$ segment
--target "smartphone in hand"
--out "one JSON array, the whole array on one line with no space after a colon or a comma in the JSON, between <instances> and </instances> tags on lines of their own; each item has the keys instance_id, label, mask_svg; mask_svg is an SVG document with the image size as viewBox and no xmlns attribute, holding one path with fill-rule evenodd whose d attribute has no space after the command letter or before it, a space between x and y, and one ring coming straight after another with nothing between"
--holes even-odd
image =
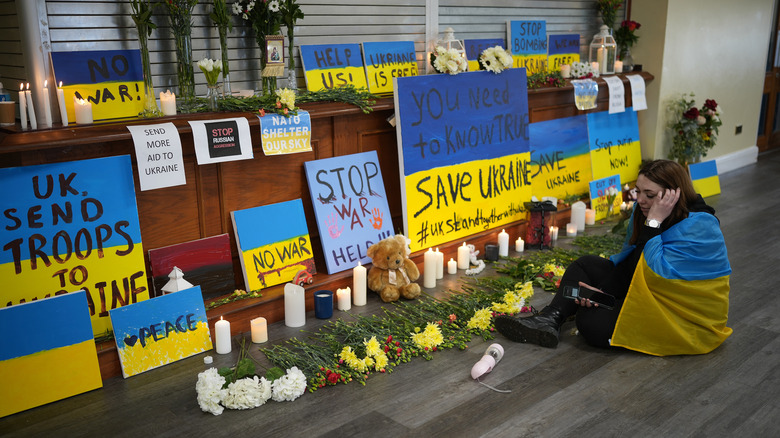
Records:
<instances>
[{"instance_id":1,"label":"smartphone in hand","mask_svg":"<svg viewBox=\"0 0 780 438\"><path fill-rule=\"evenodd\" d=\"M588 299L602 307L611 310L616 306L616 301L614 296L587 288L581 287L564 286L563 293L563 297L571 299Z\"/></svg>"}]
</instances>

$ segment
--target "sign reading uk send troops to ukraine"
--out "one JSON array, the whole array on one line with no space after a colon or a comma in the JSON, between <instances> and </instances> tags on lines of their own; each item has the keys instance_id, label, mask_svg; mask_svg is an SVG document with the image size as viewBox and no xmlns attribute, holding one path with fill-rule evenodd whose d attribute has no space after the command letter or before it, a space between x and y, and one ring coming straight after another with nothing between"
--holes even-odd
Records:
<instances>
[{"instance_id":1,"label":"sign reading uk send troops to ukraine","mask_svg":"<svg viewBox=\"0 0 780 438\"><path fill-rule=\"evenodd\" d=\"M500 74L484 71L463 73L456 75L432 75L396 78L394 90L399 148L399 163L402 186L404 228L414 251L451 241L524 218L523 201L531 198L530 176L528 171L529 149L527 83L525 69L509 69Z\"/></svg>"}]
</instances>

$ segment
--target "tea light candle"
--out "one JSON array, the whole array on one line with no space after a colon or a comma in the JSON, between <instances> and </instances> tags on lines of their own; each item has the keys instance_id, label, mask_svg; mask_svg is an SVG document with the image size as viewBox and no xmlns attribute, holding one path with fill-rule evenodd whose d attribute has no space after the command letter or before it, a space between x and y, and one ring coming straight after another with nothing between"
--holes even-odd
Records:
<instances>
[{"instance_id":1,"label":"tea light candle","mask_svg":"<svg viewBox=\"0 0 780 438\"><path fill-rule=\"evenodd\" d=\"M623 72L623 61L619 60L616 60L614 64L615 73L617 74Z\"/></svg>"},{"instance_id":2,"label":"tea light candle","mask_svg":"<svg viewBox=\"0 0 780 438\"><path fill-rule=\"evenodd\" d=\"M516 252L523 252L524 250L524 242L522 238L520 237L519 236L515 243Z\"/></svg>"},{"instance_id":3,"label":"tea light candle","mask_svg":"<svg viewBox=\"0 0 780 438\"><path fill-rule=\"evenodd\" d=\"M62 88L62 82L61 80L57 89L57 93L59 109L62 123L63 126L67 126L69 122L68 119L67 109L65 104L64 91Z\"/></svg>"},{"instance_id":4,"label":"tea light candle","mask_svg":"<svg viewBox=\"0 0 780 438\"><path fill-rule=\"evenodd\" d=\"M250 321L251 333L252 343L263 343L268 341L267 324L267 320L263 317L259 317Z\"/></svg>"},{"instance_id":5,"label":"tea light candle","mask_svg":"<svg viewBox=\"0 0 780 438\"><path fill-rule=\"evenodd\" d=\"M509 239L509 234L502 229L498 236L498 256L508 257Z\"/></svg>"},{"instance_id":6,"label":"tea light candle","mask_svg":"<svg viewBox=\"0 0 780 438\"><path fill-rule=\"evenodd\" d=\"M230 334L230 323L222 318L220 316L220 320L215 323L215 341L216 345L215 349L217 354L227 354L231 352L232 348Z\"/></svg>"},{"instance_id":7,"label":"tea light candle","mask_svg":"<svg viewBox=\"0 0 780 438\"><path fill-rule=\"evenodd\" d=\"M27 105L28 115L31 127L34 131L38 129L37 120L32 97L31 92L29 89L30 83L26 83L25 97Z\"/></svg>"},{"instance_id":8,"label":"tea light candle","mask_svg":"<svg viewBox=\"0 0 780 438\"><path fill-rule=\"evenodd\" d=\"M367 285L366 272L366 268L359 263L353 270L353 302L355 306L362 306L366 305L366 291Z\"/></svg>"},{"instance_id":9,"label":"tea light candle","mask_svg":"<svg viewBox=\"0 0 780 438\"><path fill-rule=\"evenodd\" d=\"M24 84L20 82L19 96L18 101L19 99L19 106L21 122L21 126L22 130L26 130L28 125L27 113L26 98L24 88Z\"/></svg>"},{"instance_id":10,"label":"tea light candle","mask_svg":"<svg viewBox=\"0 0 780 438\"><path fill-rule=\"evenodd\" d=\"M437 256L436 267L436 279L442 279L444 275L444 256L442 251L441 253L437 247L434 252Z\"/></svg>"},{"instance_id":11,"label":"tea light candle","mask_svg":"<svg viewBox=\"0 0 780 438\"><path fill-rule=\"evenodd\" d=\"M337 289L337 306L338 310L345 311L351 309L351 289L348 287L341 289Z\"/></svg>"},{"instance_id":12,"label":"tea light candle","mask_svg":"<svg viewBox=\"0 0 780 438\"><path fill-rule=\"evenodd\" d=\"M591 63L591 67L594 73L598 74L600 72L599 67L599 62L595 61L594 61L592 62Z\"/></svg>"},{"instance_id":13,"label":"tea light candle","mask_svg":"<svg viewBox=\"0 0 780 438\"><path fill-rule=\"evenodd\" d=\"M567 236L575 237L577 234L578 229L577 228L577 224L573 223L567 223L566 228Z\"/></svg>"},{"instance_id":14,"label":"tea light candle","mask_svg":"<svg viewBox=\"0 0 780 438\"><path fill-rule=\"evenodd\" d=\"M88 100L80 99L74 96L74 105L76 124L89 124L93 123L92 104Z\"/></svg>"},{"instance_id":15,"label":"tea light candle","mask_svg":"<svg viewBox=\"0 0 780 438\"><path fill-rule=\"evenodd\" d=\"M164 91L166 92L160 92L159 97L160 98L161 110L165 116L176 115L176 95L169 90Z\"/></svg>"},{"instance_id":16,"label":"tea light candle","mask_svg":"<svg viewBox=\"0 0 780 438\"><path fill-rule=\"evenodd\" d=\"M284 288L284 301L285 325L289 327L299 327L305 325L305 289L302 287L292 283L287 283Z\"/></svg>"},{"instance_id":17,"label":"tea light candle","mask_svg":"<svg viewBox=\"0 0 780 438\"><path fill-rule=\"evenodd\" d=\"M448 274L456 274L458 268L457 263L452 257L449 262L448 260Z\"/></svg>"},{"instance_id":18,"label":"tea light candle","mask_svg":"<svg viewBox=\"0 0 780 438\"><path fill-rule=\"evenodd\" d=\"M436 285L436 268L435 264L438 259L438 257L430 247L424 254L423 286L423 287L428 288L434 288Z\"/></svg>"},{"instance_id":19,"label":"tea light candle","mask_svg":"<svg viewBox=\"0 0 780 438\"><path fill-rule=\"evenodd\" d=\"M585 224L588 225L594 225L595 223L595 210L591 209L586 209L585 214Z\"/></svg>"},{"instance_id":20,"label":"tea light candle","mask_svg":"<svg viewBox=\"0 0 780 438\"><path fill-rule=\"evenodd\" d=\"M470 264L470 251L465 242L464 241L463 245L458 248L457 255L457 265L458 269L465 270L469 268Z\"/></svg>"},{"instance_id":21,"label":"tea light candle","mask_svg":"<svg viewBox=\"0 0 780 438\"><path fill-rule=\"evenodd\" d=\"M48 128L52 128L52 117L50 101L50 96L48 86L48 80L45 80L43 90L44 115L44 125Z\"/></svg>"},{"instance_id":22,"label":"tea light candle","mask_svg":"<svg viewBox=\"0 0 780 438\"><path fill-rule=\"evenodd\" d=\"M570 78L571 76L571 65L567 64L563 64L562 66L561 64L561 76L565 79Z\"/></svg>"}]
</instances>

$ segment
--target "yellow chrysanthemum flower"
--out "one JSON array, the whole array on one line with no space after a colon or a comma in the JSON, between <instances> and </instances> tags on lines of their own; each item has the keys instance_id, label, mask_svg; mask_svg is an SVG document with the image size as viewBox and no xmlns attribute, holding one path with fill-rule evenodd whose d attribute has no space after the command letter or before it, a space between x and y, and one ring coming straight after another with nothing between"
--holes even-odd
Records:
<instances>
[{"instance_id":1,"label":"yellow chrysanthemum flower","mask_svg":"<svg viewBox=\"0 0 780 438\"><path fill-rule=\"evenodd\" d=\"M289 109L292 110L295 108L295 100L296 96L294 91L286 88L275 90L280 102Z\"/></svg>"},{"instance_id":2,"label":"yellow chrysanthemum flower","mask_svg":"<svg viewBox=\"0 0 780 438\"><path fill-rule=\"evenodd\" d=\"M382 352L381 347L375 336L374 336L366 342L364 339L364 345L366 348L366 352L368 356L376 357L378 354Z\"/></svg>"},{"instance_id":3,"label":"yellow chrysanthemum flower","mask_svg":"<svg viewBox=\"0 0 780 438\"><path fill-rule=\"evenodd\" d=\"M424 331L420 333L412 333L412 341L420 348L432 348L439 345L443 342L443 336L438 325L432 323L428 323Z\"/></svg>"},{"instance_id":4,"label":"yellow chrysanthemum flower","mask_svg":"<svg viewBox=\"0 0 780 438\"><path fill-rule=\"evenodd\" d=\"M379 353L375 358L375 370L379 371L387 366L389 360L388 359L387 355L383 352L380 351L380 355Z\"/></svg>"},{"instance_id":5,"label":"yellow chrysanthemum flower","mask_svg":"<svg viewBox=\"0 0 780 438\"><path fill-rule=\"evenodd\" d=\"M490 325L492 316L490 308L484 308L475 312L474 316L468 321L467 326L469 328L487 329Z\"/></svg>"}]
</instances>

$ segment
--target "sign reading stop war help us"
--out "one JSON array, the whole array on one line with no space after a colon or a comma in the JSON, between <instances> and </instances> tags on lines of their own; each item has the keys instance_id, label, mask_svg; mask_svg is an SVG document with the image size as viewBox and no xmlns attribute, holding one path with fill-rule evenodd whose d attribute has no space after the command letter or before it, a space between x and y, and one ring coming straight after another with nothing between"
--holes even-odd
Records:
<instances>
[{"instance_id":1,"label":"sign reading stop war help us","mask_svg":"<svg viewBox=\"0 0 780 438\"><path fill-rule=\"evenodd\" d=\"M249 159L253 158L251 138L249 124L246 118L232 118L208 121L187 121L191 125L197 161L199 165Z\"/></svg>"},{"instance_id":2,"label":"sign reading stop war help us","mask_svg":"<svg viewBox=\"0 0 780 438\"><path fill-rule=\"evenodd\" d=\"M132 134L135 147L140 187L142 191L186 184L183 162L181 143L177 128L172 122L155 125L140 125L127 127Z\"/></svg>"},{"instance_id":3,"label":"sign reading stop war help us","mask_svg":"<svg viewBox=\"0 0 780 438\"><path fill-rule=\"evenodd\" d=\"M522 69L509 69L498 75L486 71L470 72L454 75L432 75L396 78L395 101L405 227L413 251L447 242L523 218L525 214L522 204L523 200L532 198L529 171L529 122L526 75Z\"/></svg>"}]
</instances>

